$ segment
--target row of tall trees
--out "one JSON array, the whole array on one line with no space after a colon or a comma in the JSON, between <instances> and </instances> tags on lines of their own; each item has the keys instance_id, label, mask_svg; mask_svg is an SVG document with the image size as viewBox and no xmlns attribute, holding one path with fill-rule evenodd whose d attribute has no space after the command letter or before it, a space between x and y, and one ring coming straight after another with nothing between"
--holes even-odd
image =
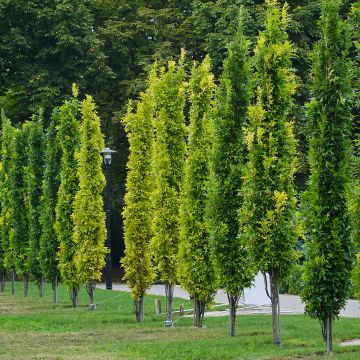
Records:
<instances>
[{"instance_id":1,"label":"row of tall trees","mask_svg":"<svg viewBox=\"0 0 360 360\"><path fill-rule=\"evenodd\" d=\"M57 284L60 279L68 286L74 307L77 303L77 295L80 284L86 283L90 298L90 305L93 306L93 297L94 283L100 279L105 255L108 250L104 245L106 234L102 195L105 183L101 165L102 159L100 152L104 147L104 140L100 128L100 120L96 113L95 104L90 96L81 102L77 98L77 91L74 86L74 98L53 110L50 125L44 133L42 111L19 127L14 127L2 112L1 145L1 233L0 244L1 252L2 292L4 285L4 272L8 271L11 275L12 292L14 293L15 273L24 280L24 296L27 297L29 277L39 285L40 296L43 296L44 277L52 283L55 304L57 301Z\"/></svg>"},{"instance_id":2,"label":"row of tall trees","mask_svg":"<svg viewBox=\"0 0 360 360\"><path fill-rule=\"evenodd\" d=\"M85 93L93 94L102 122L102 129L108 142L119 150L118 155L114 160L111 178L112 210L120 220L125 189L126 165L128 149L125 132L118 119L126 113L127 98L135 99L146 87L146 75L155 58L163 65L171 58L175 59L183 46L187 51L189 59L201 61L208 53L212 60L213 72L218 79L222 72L223 61L227 53L227 45L233 38L236 31L238 6L243 5L247 11L244 20L244 32L251 42L255 43L258 31L263 29L265 10L265 0L217 0L211 1L189 0L178 1L150 0L109 0L79 1L75 4L68 0L50 1L28 0L5 0L0 8L0 103L13 123L23 122L40 108L44 108L44 126L48 126L53 108L71 99L71 84L76 82ZM299 78L299 84L290 113L295 120L295 134L300 140L298 144L300 165L297 172L296 183L302 191L305 187L308 175L307 150L307 127L304 114L303 104L309 94L308 79L310 68L309 54L314 42L320 37L316 22L319 18L321 0L289 0L291 20L288 29L289 37L298 55L293 60ZM113 256L116 261L122 253L122 220L112 222L112 241L118 245L113 248ZM357 0L343 0L340 13L345 16Z\"/></svg>"},{"instance_id":3,"label":"row of tall trees","mask_svg":"<svg viewBox=\"0 0 360 360\"><path fill-rule=\"evenodd\" d=\"M304 298L307 313L321 321L328 353L331 349L332 320L338 316L350 293L350 275L353 263L353 247L350 232L347 192L350 181L351 113L353 105L349 23L340 18L340 1L323 1L319 26L321 37L313 52L311 82L307 85L313 90L314 98L307 106L307 118L311 128L309 160L311 179L304 201L305 211L300 215L294 179L298 167L297 148L290 112L298 83L293 66L295 50L288 36L288 6L279 7L278 1L268 0L264 29L259 33L253 57L250 57L250 45L244 33L243 14L235 37L229 48L222 75L216 86L209 57L193 65L189 76L184 65L184 53L178 63L170 62L166 68L155 66L150 75L148 88L135 106L131 105L124 120L128 134L130 150L125 208L125 276L131 288L138 320L143 320L141 309L143 296L155 277L150 258L153 254L155 269L166 288L167 308L171 310L172 288L177 280L194 298L194 326L201 327L205 308L212 298L218 286L223 286L228 295L230 308L230 334L234 336L236 308L242 290L250 285L257 271L263 271L267 292L272 304L274 344L281 345L279 290L279 280L285 276L296 260L295 243L302 234L304 217L307 242ZM170 311L166 316L168 322L172 321Z\"/></svg>"}]
</instances>

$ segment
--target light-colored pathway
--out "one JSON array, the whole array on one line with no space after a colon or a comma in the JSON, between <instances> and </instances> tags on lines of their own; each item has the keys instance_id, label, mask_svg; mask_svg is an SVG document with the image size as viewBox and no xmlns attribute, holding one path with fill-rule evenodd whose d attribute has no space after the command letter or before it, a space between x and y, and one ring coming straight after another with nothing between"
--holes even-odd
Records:
<instances>
[{"instance_id":1,"label":"light-colored pathway","mask_svg":"<svg viewBox=\"0 0 360 360\"><path fill-rule=\"evenodd\" d=\"M281 312L285 314L304 314L304 305L301 301L299 296L291 295L280 295L280 300ZM360 301L349 300L345 308L341 311L340 316L349 317L360 317ZM246 305L243 309L239 309L238 314L266 314L271 313L271 307L268 305L258 305L252 306ZM154 285L149 289L148 294L154 295L165 296L163 285ZM215 296L215 302L217 303L228 304L228 300L226 295L223 290L220 289ZM174 297L189 299L188 293L177 285L174 290ZM129 287L125 284L113 284L113 291L130 291ZM98 284L98 288L105 289L105 284ZM218 317L222 313L220 312L216 312Z\"/></svg>"}]
</instances>

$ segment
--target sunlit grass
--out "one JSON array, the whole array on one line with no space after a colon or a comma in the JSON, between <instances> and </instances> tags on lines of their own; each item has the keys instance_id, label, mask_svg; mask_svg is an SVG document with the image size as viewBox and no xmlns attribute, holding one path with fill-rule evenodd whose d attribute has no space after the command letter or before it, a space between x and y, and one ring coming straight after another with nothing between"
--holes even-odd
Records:
<instances>
[{"instance_id":1,"label":"sunlit grass","mask_svg":"<svg viewBox=\"0 0 360 360\"><path fill-rule=\"evenodd\" d=\"M175 328L163 328L164 317L155 314L154 300L159 296L146 296L145 301L145 323L139 324L135 322L130 294L96 289L95 294L98 309L93 312L88 310L88 297L84 288L80 294L80 306L75 309L70 306L70 301L65 287L59 286L59 305L53 305L50 284L46 288L46 297L39 300L36 286L30 286L28 299L22 299L22 284L18 282L15 297L11 295L8 285L5 294L0 294L0 359L90 359L173 359L222 359L319 359L324 350L319 323L302 315L285 315L281 317L282 326L283 346L279 348L272 346L271 317L267 315L254 315L238 316L235 339L228 336L228 317L214 318L205 318L203 329L192 329L192 318L179 318L179 314L174 314ZM360 337L360 319L342 319L334 323L334 353L330 359L360 360L360 346L343 348L338 345L341 340ZM180 303L184 303L186 308L191 308L191 302L180 299L174 299L174 309L178 308Z\"/></svg>"}]
</instances>

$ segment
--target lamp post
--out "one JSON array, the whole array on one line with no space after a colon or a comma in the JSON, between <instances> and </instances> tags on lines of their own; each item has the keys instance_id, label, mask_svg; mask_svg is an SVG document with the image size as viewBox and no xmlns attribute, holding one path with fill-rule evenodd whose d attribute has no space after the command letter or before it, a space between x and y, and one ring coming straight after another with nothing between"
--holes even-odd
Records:
<instances>
[{"instance_id":1,"label":"lamp post","mask_svg":"<svg viewBox=\"0 0 360 360\"><path fill-rule=\"evenodd\" d=\"M117 152L107 147L100 153L103 157L104 161L105 177L106 181L105 196L105 202L106 224L107 233L106 240L106 247L110 250L106 255L106 271L105 275L106 279L106 289L112 290L112 269L111 246L111 232L110 223L111 219L110 208L110 194L109 177L109 173L111 162L112 154Z\"/></svg>"}]
</instances>

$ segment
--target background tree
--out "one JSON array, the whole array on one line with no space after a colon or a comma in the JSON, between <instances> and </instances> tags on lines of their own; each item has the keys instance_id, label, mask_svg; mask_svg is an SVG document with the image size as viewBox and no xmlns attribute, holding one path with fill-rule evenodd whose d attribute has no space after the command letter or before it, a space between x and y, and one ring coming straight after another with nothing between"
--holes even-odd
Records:
<instances>
[{"instance_id":1,"label":"background tree","mask_svg":"<svg viewBox=\"0 0 360 360\"><path fill-rule=\"evenodd\" d=\"M55 230L55 225L56 215L55 211L60 183L61 153L61 149L57 135L57 129L60 123L60 111L56 108L53 112L49 128L47 130L45 140L44 163L45 161L44 172L44 177L42 183L42 201L40 219L41 228L40 249L39 257L42 272L47 280L51 282L53 290L53 295L54 303L57 303L57 287L59 275L58 262L58 256L59 240Z\"/></svg>"},{"instance_id":2,"label":"background tree","mask_svg":"<svg viewBox=\"0 0 360 360\"><path fill-rule=\"evenodd\" d=\"M302 296L306 304L306 312L314 318L320 320L328 354L332 349L332 321L344 306L350 293L350 276L353 261L346 193L346 187L349 181L349 153L350 143L349 135L351 120L352 93L350 84L351 64L349 57L350 35L347 22L343 21L338 14L340 1L336 0L322 1L322 12L319 24L323 36L314 49L312 69L312 81L313 99L308 106L308 114L312 127L309 158L311 174L307 198L308 214L307 213L309 238L307 245L307 257L304 276L305 285Z\"/></svg>"},{"instance_id":3,"label":"background tree","mask_svg":"<svg viewBox=\"0 0 360 360\"><path fill-rule=\"evenodd\" d=\"M29 127L27 122L19 129L15 129L14 140L12 143L11 158L11 162L12 164L10 172L12 187L10 194L10 203L13 210L12 221L12 230L10 240L15 253L15 267L17 275L21 278L23 278L24 286L24 297L27 297L28 291L29 267L28 269L29 242L28 207L26 181L26 172L27 160L26 147Z\"/></svg>"},{"instance_id":4,"label":"background tree","mask_svg":"<svg viewBox=\"0 0 360 360\"><path fill-rule=\"evenodd\" d=\"M167 69L161 68L159 77L154 87L154 93L156 101L156 116L154 120L154 127L155 137L152 164L152 171L154 178L154 187L152 195L152 205L154 210L153 221L153 236L151 244L155 262L161 279L165 284L166 304L166 325L172 323L172 302L174 285L178 282L176 277L179 231L180 188L182 179L186 146L185 141L186 132L184 111L185 105L185 91L183 83L185 79L185 72L184 67L185 53L183 53L178 64L172 61L168 63Z\"/></svg>"},{"instance_id":5,"label":"background tree","mask_svg":"<svg viewBox=\"0 0 360 360\"><path fill-rule=\"evenodd\" d=\"M56 216L55 229L60 244L58 253L59 261L59 267L61 278L70 291L70 296L73 306L77 306L78 302L79 280L74 259L76 247L72 239L74 224L72 217L74 200L76 192L78 191L79 181L77 177L77 163L75 155L79 148L79 122L77 118L79 113L79 103L77 99L77 91L73 86L74 99L70 101L66 101L59 109L59 114L60 122L57 135L62 154L60 176L61 181L58 194L58 200L56 206Z\"/></svg>"},{"instance_id":6,"label":"background tree","mask_svg":"<svg viewBox=\"0 0 360 360\"><path fill-rule=\"evenodd\" d=\"M360 299L360 117L359 113L360 105L360 1L357 1L352 8L350 19L350 23L354 41L356 57L353 78L354 99L353 114L354 115L352 129L353 127L354 141L352 163L353 177L354 181L350 195L350 205L352 225L352 236L357 254L353 275L354 295L357 299Z\"/></svg>"},{"instance_id":7,"label":"background tree","mask_svg":"<svg viewBox=\"0 0 360 360\"><path fill-rule=\"evenodd\" d=\"M43 119L41 111L36 115L34 115L32 119L27 122L27 132L26 147L27 163L25 171L26 195L28 202L28 231L29 241L27 262L27 266L29 270L29 274L34 278L39 288L39 294L42 298L44 289L44 277L41 269L39 256L41 231L40 221L41 203L41 187L43 175L44 154Z\"/></svg>"},{"instance_id":8,"label":"background tree","mask_svg":"<svg viewBox=\"0 0 360 360\"><path fill-rule=\"evenodd\" d=\"M102 170L102 157L100 153L104 148L104 140L100 128L100 118L96 115L95 105L91 97L87 96L81 106L82 121L80 131L80 144L79 151L76 157L78 164L77 174L79 181L79 188L74 200L72 217L74 224L73 240L76 248L74 260L76 265L78 275L81 282L85 282L90 299L90 309L95 309L94 296L95 282L100 280L101 276L101 271L105 264L105 256L108 251L105 245L106 235L106 230L103 197L103 193L105 185L105 179Z\"/></svg>"},{"instance_id":9,"label":"background tree","mask_svg":"<svg viewBox=\"0 0 360 360\"><path fill-rule=\"evenodd\" d=\"M189 84L190 100L190 117L188 147L188 155L185 165L183 185L181 196L180 219L180 235L178 276L181 284L194 299L194 327L201 327L206 305L210 302L216 290L215 274L211 256L209 235L206 225L205 214L209 177L209 160L211 145L211 133L210 124L214 112L213 107L215 86L209 57L206 57L204 61L199 65L194 64Z\"/></svg>"},{"instance_id":10,"label":"background tree","mask_svg":"<svg viewBox=\"0 0 360 360\"><path fill-rule=\"evenodd\" d=\"M135 113L130 102L128 112L123 121L128 137L130 154L127 167L128 171L126 186L125 204L123 213L124 223L125 257L122 260L125 272L124 278L130 286L135 309L136 321L143 322L143 303L145 293L152 283L154 276L151 264L151 260L150 243L152 234L151 230L152 212L150 196L152 191L151 166L151 151L153 144L153 135L152 126L154 114L154 100L153 85L155 81L155 70L153 70L150 76L149 86L146 92L140 95L140 100L137 104Z\"/></svg>"},{"instance_id":11,"label":"background tree","mask_svg":"<svg viewBox=\"0 0 360 360\"><path fill-rule=\"evenodd\" d=\"M2 262L3 268L10 273L11 287L13 296L15 293L15 259L16 255L13 248L10 240L12 231L12 222L13 210L11 207L10 195L12 188L12 186L10 174L12 165L11 160L12 142L13 144L15 129L12 127L11 122L5 115L2 110L1 115L2 128L1 137L1 162L2 166L1 177L2 182L0 192L1 190L1 245L3 257Z\"/></svg>"},{"instance_id":12,"label":"background tree","mask_svg":"<svg viewBox=\"0 0 360 360\"><path fill-rule=\"evenodd\" d=\"M230 309L230 335L235 337L235 328L236 308L243 289L250 287L254 274L254 267L246 249L239 239L238 211L242 205L242 197L239 191L242 185L242 175L245 164L245 145L243 129L246 124L247 109L250 102L251 92L250 78L251 74L251 67L249 55L249 42L243 34L243 8L240 14L238 31L228 50L228 56L224 63L224 71L220 79L217 94L217 112L213 122L214 144L211 159L211 172L208 211L212 250L221 283L228 296Z\"/></svg>"},{"instance_id":13,"label":"background tree","mask_svg":"<svg viewBox=\"0 0 360 360\"><path fill-rule=\"evenodd\" d=\"M296 86L295 79L291 65L294 49L288 39L286 31L288 20L286 3L281 10L276 0L268 0L265 30L259 33L254 60L255 64L256 104L249 107L249 125L246 132L246 140L248 145L249 159L244 175L244 183L242 191L244 199L244 205L240 214L240 230L239 235L248 245L258 269L264 273L266 285L268 273L270 280L270 290L271 294L267 291L272 304L273 342L277 345L281 345L280 324L279 285L280 277L285 276L288 270L295 261L294 245L297 239L297 233L294 225L295 207L296 201L293 180L296 167L295 152L296 145L292 129L292 125L288 120L289 111Z\"/></svg>"}]
</instances>

